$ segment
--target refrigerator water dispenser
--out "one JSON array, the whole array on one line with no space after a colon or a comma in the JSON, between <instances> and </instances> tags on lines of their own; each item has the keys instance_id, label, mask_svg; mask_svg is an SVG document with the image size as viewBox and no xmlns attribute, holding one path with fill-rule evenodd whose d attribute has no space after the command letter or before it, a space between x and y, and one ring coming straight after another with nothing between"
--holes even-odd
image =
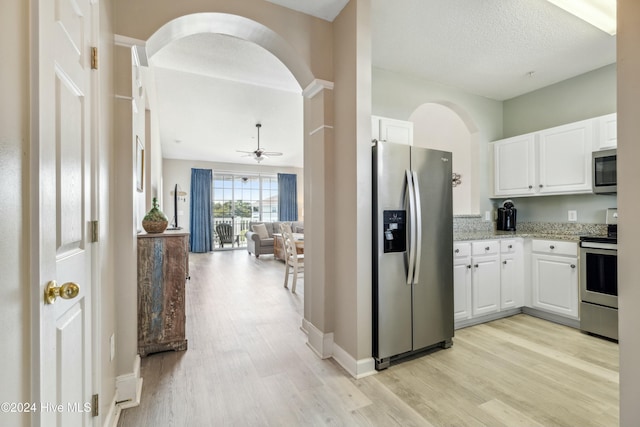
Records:
<instances>
[{"instance_id":1,"label":"refrigerator water dispenser","mask_svg":"<svg viewBox=\"0 0 640 427\"><path fill-rule=\"evenodd\" d=\"M384 253L397 252L406 252L406 230L405 228L406 210L383 210L383 229Z\"/></svg>"}]
</instances>

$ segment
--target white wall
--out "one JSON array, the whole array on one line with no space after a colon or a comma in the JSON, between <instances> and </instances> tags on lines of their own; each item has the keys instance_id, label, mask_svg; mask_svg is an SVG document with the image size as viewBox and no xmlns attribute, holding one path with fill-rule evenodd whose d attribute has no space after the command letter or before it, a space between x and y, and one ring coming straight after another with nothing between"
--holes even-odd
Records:
<instances>
[{"instance_id":1,"label":"white wall","mask_svg":"<svg viewBox=\"0 0 640 427\"><path fill-rule=\"evenodd\" d=\"M114 243L116 250L114 256L114 263L117 267L114 272L115 288L116 324L116 376L131 374L137 351L137 244L136 236L139 226L140 200L144 201L144 193L136 192L135 171L135 132L141 133L139 124L133 124L132 91L132 65L130 45L117 45L115 49L114 82L115 86L114 127L114 166L112 170L114 191L113 221Z\"/></svg>"},{"instance_id":2,"label":"white wall","mask_svg":"<svg viewBox=\"0 0 640 427\"><path fill-rule=\"evenodd\" d=\"M478 174L476 162L478 151L478 145L472 137L472 133L457 113L448 107L441 104L431 103L426 103L417 108L408 119L414 123L414 146L452 152L452 162L453 172L461 175L461 184L453 188L453 215L479 214L479 201L477 195Z\"/></svg>"},{"instance_id":3,"label":"white wall","mask_svg":"<svg viewBox=\"0 0 640 427\"><path fill-rule=\"evenodd\" d=\"M259 165L249 165L186 160L167 159L163 159L162 167L163 173L162 180L164 184L163 197L163 202L160 209L166 214L170 221L174 217L173 197L172 193L177 183L179 188L188 193L185 200L178 200L178 211L184 214L178 217L179 226L186 230L189 230L190 224L190 196L191 168L211 169L215 172L262 173L268 174L289 173L297 175L298 206L298 217L300 221L304 221L304 183L303 170L298 168L275 167L261 164Z\"/></svg>"},{"instance_id":4,"label":"white wall","mask_svg":"<svg viewBox=\"0 0 640 427\"><path fill-rule=\"evenodd\" d=\"M504 101L504 138L518 135L589 118L616 112L616 63L601 68L514 98Z\"/></svg>"},{"instance_id":5,"label":"white wall","mask_svg":"<svg viewBox=\"0 0 640 427\"><path fill-rule=\"evenodd\" d=\"M0 169L1 195L0 216L5 224L0 242L0 268L2 275L0 286L3 295L0 299L0 340L3 349L0 353L0 402L28 402L30 398L30 318L29 311L30 283L27 254L29 238L28 206L29 182L28 178L29 144L29 21L28 16L29 2L21 0L3 0L0 16L0 50L3 54L2 76L0 83ZM29 426L29 416L1 413L2 425Z\"/></svg>"},{"instance_id":6,"label":"white wall","mask_svg":"<svg viewBox=\"0 0 640 427\"><path fill-rule=\"evenodd\" d=\"M114 62L113 19L113 2L109 0L101 0L98 4L100 16L99 25L99 38L100 66L98 72L98 106L99 112L96 154L98 159L97 184L98 216L100 237L94 253L98 267L94 273L98 277L94 286L94 312L98 318L94 328L99 328L94 335L97 341L94 345L94 351L99 357L100 365L94 367L95 377L100 379L94 386L100 395L100 417L96 423L103 423L109 412L115 393L116 361L111 359L110 338L116 334L114 254L117 249L114 243L114 234L113 209L115 193L113 184L114 180L114 103L113 99L114 85L113 66Z\"/></svg>"},{"instance_id":7,"label":"white wall","mask_svg":"<svg viewBox=\"0 0 640 427\"><path fill-rule=\"evenodd\" d=\"M477 146L477 159L472 167L477 167L478 172L477 191L476 196L472 193L471 210L476 202L480 213L494 208L489 198L492 192L491 174L487 173L490 169L490 163L488 155L488 142L502 138L503 131L503 106L502 102L467 93L455 88L417 78L413 76L404 75L380 69L374 68L372 89L373 103L373 114L407 121L419 107L426 103L435 103L444 105L454 110L460 116L472 133L475 141L471 144Z\"/></svg>"},{"instance_id":8,"label":"white wall","mask_svg":"<svg viewBox=\"0 0 640 427\"><path fill-rule=\"evenodd\" d=\"M529 93L504 102L504 137L509 137L611 113L616 112L616 63ZM604 223L606 208L617 207L617 195L570 195L521 198L512 198L518 210L518 221L567 222L568 210L576 210L578 215L577 219L579 223ZM503 200L496 200L496 206Z\"/></svg>"}]
</instances>

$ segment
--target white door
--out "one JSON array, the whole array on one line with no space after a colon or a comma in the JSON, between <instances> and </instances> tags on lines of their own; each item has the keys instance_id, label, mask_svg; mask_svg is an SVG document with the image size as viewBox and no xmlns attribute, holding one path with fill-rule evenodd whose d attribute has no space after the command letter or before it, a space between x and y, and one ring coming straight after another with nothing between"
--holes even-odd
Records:
<instances>
[{"instance_id":1,"label":"white door","mask_svg":"<svg viewBox=\"0 0 640 427\"><path fill-rule=\"evenodd\" d=\"M577 258L571 257L563 257L540 254L532 254L532 303L533 307L556 313L571 318L578 319L578 277Z\"/></svg>"},{"instance_id":2,"label":"white door","mask_svg":"<svg viewBox=\"0 0 640 427\"><path fill-rule=\"evenodd\" d=\"M472 312L473 316L483 315L498 312L500 308L500 273L498 256L492 256L488 257L472 258L472 282L473 292L472 301L473 305Z\"/></svg>"},{"instance_id":3,"label":"white door","mask_svg":"<svg viewBox=\"0 0 640 427\"><path fill-rule=\"evenodd\" d=\"M90 200L91 155L90 46L92 11L88 0L41 0L33 3L37 6L38 32L32 33L38 37L38 84L34 109L37 113L38 132L33 155L39 162L32 167L34 193L40 198L34 198L34 228L38 234L34 238L35 247L33 260L39 287L38 306L39 320L36 326L39 336L40 349L34 349L36 356L34 378L38 379L35 399L39 404L35 426L92 426L91 401L92 391L91 310L91 246L89 242ZM55 280L58 286L72 282L80 286L78 295L70 299L57 298L52 304L45 303L45 289L48 283Z\"/></svg>"},{"instance_id":4,"label":"white door","mask_svg":"<svg viewBox=\"0 0 640 427\"><path fill-rule=\"evenodd\" d=\"M535 158L535 134L531 133L498 141L493 144L494 156L494 195L499 196L522 195L531 195L536 193L535 183L536 175L535 169L536 165Z\"/></svg>"},{"instance_id":5,"label":"white door","mask_svg":"<svg viewBox=\"0 0 640 427\"><path fill-rule=\"evenodd\" d=\"M516 255L514 254L506 254L501 256L501 271L500 275L501 291L501 298L500 309L504 310L518 307L523 305L518 300L518 291L517 287L519 282Z\"/></svg>"},{"instance_id":6,"label":"white door","mask_svg":"<svg viewBox=\"0 0 640 427\"><path fill-rule=\"evenodd\" d=\"M465 320L471 317L471 260L468 258L454 259L454 265L453 269L454 275L454 320Z\"/></svg>"},{"instance_id":7,"label":"white door","mask_svg":"<svg viewBox=\"0 0 640 427\"><path fill-rule=\"evenodd\" d=\"M586 192L592 192L591 164L592 138L592 120L587 120L544 130L539 133L539 193Z\"/></svg>"}]
</instances>

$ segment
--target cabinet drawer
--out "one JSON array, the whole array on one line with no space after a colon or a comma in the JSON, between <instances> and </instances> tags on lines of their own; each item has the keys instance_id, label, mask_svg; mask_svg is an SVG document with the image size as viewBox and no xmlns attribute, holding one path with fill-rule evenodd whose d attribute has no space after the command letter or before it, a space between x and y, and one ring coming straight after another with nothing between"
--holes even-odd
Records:
<instances>
[{"instance_id":1,"label":"cabinet drawer","mask_svg":"<svg viewBox=\"0 0 640 427\"><path fill-rule=\"evenodd\" d=\"M479 241L475 242L472 242L472 255L476 256L480 255L484 255L497 254L499 251L499 245L498 241Z\"/></svg>"},{"instance_id":2,"label":"cabinet drawer","mask_svg":"<svg viewBox=\"0 0 640 427\"><path fill-rule=\"evenodd\" d=\"M502 254L515 253L517 250L517 241L515 240L501 240L500 243L500 251Z\"/></svg>"},{"instance_id":3,"label":"cabinet drawer","mask_svg":"<svg viewBox=\"0 0 640 427\"><path fill-rule=\"evenodd\" d=\"M468 257L470 254L470 243L454 243L454 257L458 258L463 257Z\"/></svg>"},{"instance_id":4,"label":"cabinet drawer","mask_svg":"<svg viewBox=\"0 0 640 427\"><path fill-rule=\"evenodd\" d=\"M563 241L545 240L538 240L534 239L532 242L532 251L540 253L561 255L570 256L578 256L578 245L574 242Z\"/></svg>"}]
</instances>

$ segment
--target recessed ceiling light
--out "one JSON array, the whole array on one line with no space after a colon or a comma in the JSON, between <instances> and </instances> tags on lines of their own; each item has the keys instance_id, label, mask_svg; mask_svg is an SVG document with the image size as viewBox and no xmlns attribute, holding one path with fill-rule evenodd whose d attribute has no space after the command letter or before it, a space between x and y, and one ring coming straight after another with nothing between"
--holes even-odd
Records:
<instances>
[{"instance_id":1,"label":"recessed ceiling light","mask_svg":"<svg viewBox=\"0 0 640 427\"><path fill-rule=\"evenodd\" d=\"M617 30L616 13L616 0L546 0L557 6L611 35L615 35Z\"/></svg>"}]
</instances>

